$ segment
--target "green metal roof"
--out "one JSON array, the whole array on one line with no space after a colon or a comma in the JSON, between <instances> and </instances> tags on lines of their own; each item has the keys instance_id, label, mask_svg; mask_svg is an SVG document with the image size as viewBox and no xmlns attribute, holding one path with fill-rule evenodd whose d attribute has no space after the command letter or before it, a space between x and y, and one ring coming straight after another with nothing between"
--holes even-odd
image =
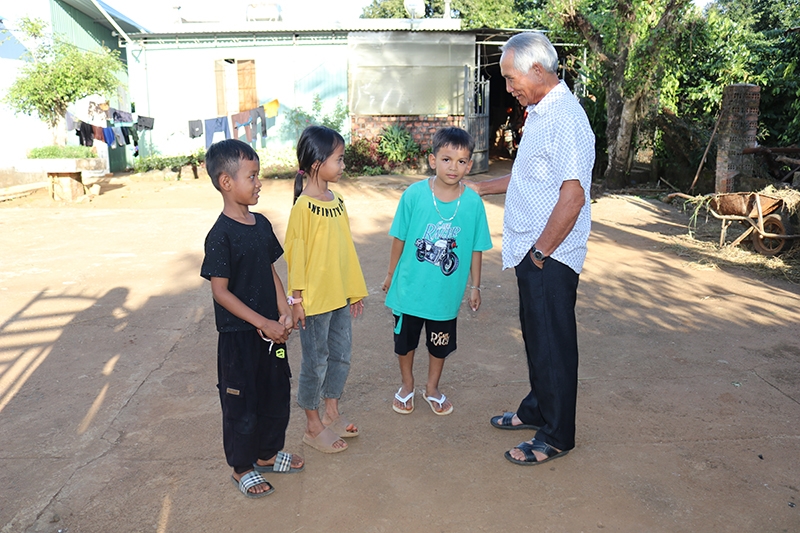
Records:
<instances>
[{"instance_id":1,"label":"green metal roof","mask_svg":"<svg viewBox=\"0 0 800 533\"><path fill-rule=\"evenodd\" d=\"M69 5L82 12L93 19L93 21L113 31L115 29L95 5L91 0L61 0L62 3ZM149 33L148 29L101 1L97 1L100 5L126 33Z\"/></svg>"}]
</instances>

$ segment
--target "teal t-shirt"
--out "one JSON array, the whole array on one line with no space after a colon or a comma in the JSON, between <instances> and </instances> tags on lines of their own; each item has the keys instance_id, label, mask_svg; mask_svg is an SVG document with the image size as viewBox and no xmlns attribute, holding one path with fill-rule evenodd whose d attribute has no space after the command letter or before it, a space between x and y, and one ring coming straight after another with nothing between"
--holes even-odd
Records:
<instances>
[{"instance_id":1,"label":"teal t-shirt","mask_svg":"<svg viewBox=\"0 0 800 533\"><path fill-rule=\"evenodd\" d=\"M395 270L385 303L396 314L402 313L432 320L444 321L456 318L469 277L473 252L490 250L492 246L484 205L479 195L467 187L463 190L460 201L443 202L437 199L438 212L434 206L429 179L410 185L401 198L389 234L404 242L404 248ZM454 215L451 221L444 221Z\"/></svg>"}]
</instances>

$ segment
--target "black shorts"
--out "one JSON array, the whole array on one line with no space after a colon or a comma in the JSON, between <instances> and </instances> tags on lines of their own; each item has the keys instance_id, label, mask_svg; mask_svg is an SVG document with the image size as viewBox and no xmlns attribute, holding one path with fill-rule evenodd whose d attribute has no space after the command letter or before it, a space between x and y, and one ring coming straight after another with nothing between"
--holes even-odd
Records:
<instances>
[{"instance_id":1,"label":"black shorts","mask_svg":"<svg viewBox=\"0 0 800 533\"><path fill-rule=\"evenodd\" d=\"M395 332L394 336L395 348L395 354L404 355L417 348L424 323L426 331L426 345L431 356L443 359L456 350L456 330L457 318L445 321L438 321L426 319L410 315L403 314L399 316L395 315ZM400 324L398 329L398 321Z\"/></svg>"}]
</instances>

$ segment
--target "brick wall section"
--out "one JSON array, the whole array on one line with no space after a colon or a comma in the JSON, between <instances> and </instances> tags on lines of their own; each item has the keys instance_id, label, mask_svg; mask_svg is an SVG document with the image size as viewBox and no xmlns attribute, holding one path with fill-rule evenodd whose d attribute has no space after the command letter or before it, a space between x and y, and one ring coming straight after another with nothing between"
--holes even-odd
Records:
<instances>
[{"instance_id":1,"label":"brick wall section","mask_svg":"<svg viewBox=\"0 0 800 533\"><path fill-rule=\"evenodd\" d=\"M415 142L419 144L423 151L430 147L433 135L439 128L451 126L462 127L463 123L463 116L441 116L423 115L401 116L385 116L353 115L351 119L351 132L352 140L363 138L370 140L376 140L384 129L392 125L398 125L410 132Z\"/></svg>"}]
</instances>

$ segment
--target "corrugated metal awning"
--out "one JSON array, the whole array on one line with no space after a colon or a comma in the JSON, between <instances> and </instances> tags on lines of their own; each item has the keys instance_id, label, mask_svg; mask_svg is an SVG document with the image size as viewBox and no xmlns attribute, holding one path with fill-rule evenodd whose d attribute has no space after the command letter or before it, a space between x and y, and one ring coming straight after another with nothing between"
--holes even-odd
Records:
<instances>
[{"instance_id":1,"label":"corrugated metal awning","mask_svg":"<svg viewBox=\"0 0 800 533\"><path fill-rule=\"evenodd\" d=\"M213 22L198 22L176 23L172 31L148 32L142 34L135 32L129 36L134 40L161 40L206 39L212 36L219 38L236 38L245 35L254 35L260 38L269 37L278 39L282 36L290 36L295 35L304 37L344 35L351 32L400 31L425 32L459 32L461 24L459 19L356 19L342 23L336 22L331 24L321 25L316 23L308 24L288 24L282 21L245 21L234 24ZM89 1L87 0L69 0L73 1Z\"/></svg>"}]
</instances>

